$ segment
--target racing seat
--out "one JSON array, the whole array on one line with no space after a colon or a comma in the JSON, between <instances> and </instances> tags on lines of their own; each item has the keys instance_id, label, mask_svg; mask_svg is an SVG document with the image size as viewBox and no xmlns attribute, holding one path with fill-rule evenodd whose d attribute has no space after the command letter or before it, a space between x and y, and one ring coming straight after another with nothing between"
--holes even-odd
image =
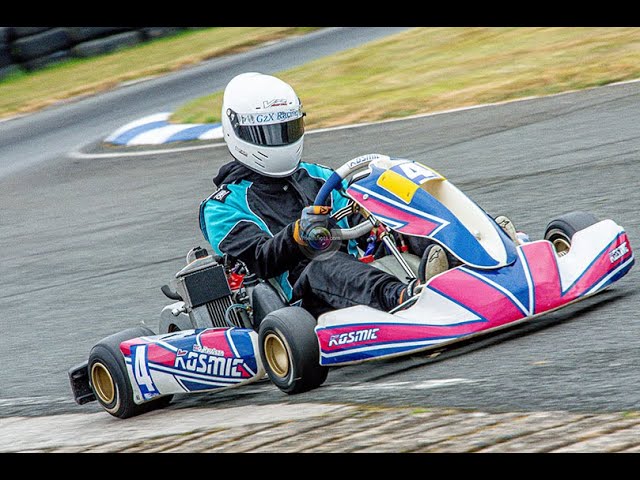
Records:
<instances>
[{"instance_id":1,"label":"racing seat","mask_svg":"<svg viewBox=\"0 0 640 480\"><path fill-rule=\"evenodd\" d=\"M276 280L272 278L265 281L257 281L252 284L251 301L253 312L252 321L254 329L258 330L260 324L265 317L270 313L276 310L289 306L288 302L282 288Z\"/></svg>"}]
</instances>

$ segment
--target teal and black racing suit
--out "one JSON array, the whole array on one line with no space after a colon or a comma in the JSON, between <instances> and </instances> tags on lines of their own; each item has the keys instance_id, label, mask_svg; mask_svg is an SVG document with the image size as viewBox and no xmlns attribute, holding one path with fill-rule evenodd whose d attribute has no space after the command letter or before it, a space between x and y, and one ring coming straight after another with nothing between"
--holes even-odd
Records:
<instances>
[{"instance_id":1,"label":"teal and black racing suit","mask_svg":"<svg viewBox=\"0 0 640 480\"><path fill-rule=\"evenodd\" d=\"M302 162L292 175L281 178L267 177L248 168L235 160L222 166L213 180L218 189L201 203L199 214L200 229L217 255L227 254L244 262L250 271L263 279L276 279L288 301L302 300L302 305L316 316L328 310L360 304L364 304L387 311L396 305L400 291L405 285L396 277L359 261L356 242L352 240L343 244L341 249L327 259L311 261L293 238L294 225L304 207L312 205L318 192L333 170L320 165ZM347 199L335 192L331 198L334 212L346 205ZM345 217L337 225L343 228L349 228Z\"/></svg>"}]
</instances>

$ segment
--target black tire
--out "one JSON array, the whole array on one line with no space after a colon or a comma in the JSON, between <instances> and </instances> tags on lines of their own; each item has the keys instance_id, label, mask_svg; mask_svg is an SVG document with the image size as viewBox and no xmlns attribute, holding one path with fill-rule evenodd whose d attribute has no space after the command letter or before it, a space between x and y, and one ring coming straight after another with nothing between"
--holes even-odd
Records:
<instances>
[{"instance_id":1,"label":"black tire","mask_svg":"<svg viewBox=\"0 0 640 480\"><path fill-rule=\"evenodd\" d=\"M184 29L184 27L146 27L141 29L141 33L142 32L146 40L153 40L164 37L174 35Z\"/></svg>"},{"instance_id":2,"label":"black tire","mask_svg":"<svg viewBox=\"0 0 640 480\"><path fill-rule=\"evenodd\" d=\"M130 27L121 27L96 26L92 27L67 27L66 30L73 45L87 41L103 37L111 34L118 33L133 29Z\"/></svg>"},{"instance_id":3,"label":"black tire","mask_svg":"<svg viewBox=\"0 0 640 480\"><path fill-rule=\"evenodd\" d=\"M9 29L8 35L10 41L34 35L51 29L54 27L44 27L40 26L38 27L5 27Z\"/></svg>"},{"instance_id":4,"label":"black tire","mask_svg":"<svg viewBox=\"0 0 640 480\"><path fill-rule=\"evenodd\" d=\"M0 48L2 47L6 47L9 42L10 28L11 27L0 27Z\"/></svg>"},{"instance_id":5,"label":"black tire","mask_svg":"<svg viewBox=\"0 0 640 480\"><path fill-rule=\"evenodd\" d=\"M23 62L45 56L54 52L67 50L70 45L70 41L65 28L56 28L30 36L18 39L11 44L11 51L14 59L20 62Z\"/></svg>"},{"instance_id":6,"label":"black tire","mask_svg":"<svg viewBox=\"0 0 640 480\"><path fill-rule=\"evenodd\" d=\"M0 68L5 67L6 67L13 64L14 63L11 57L9 50L9 48L0 44Z\"/></svg>"},{"instance_id":7,"label":"black tire","mask_svg":"<svg viewBox=\"0 0 640 480\"><path fill-rule=\"evenodd\" d=\"M317 337L315 333L316 320L309 312L299 307L285 307L269 314L260 322L259 337L259 343L260 355L270 380L282 391L288 394L296 394L311 390L320 386L326 380L328 373L328 368L319 364L319 349Z\"/></svg>"},{"instance_id":8,"label":"black tire","mask_svg":"<svg viewBox=\"0 0 640 480\"><path fill-rule=\"evenodd\" d=\"M21 66L28 71L32 71L41 69L56 63L63 61L68 60L72 58L69 50L63 50L65 51L60 51L44 56L23 62Z\"/></svg>"},{"instance_id":9,"label":"black tire","mask_svg":"<svg viewBox=\"0 0 640 480\"><path fill-rule=\"evenodd\" d=\"M575 233L588 227L598 222L598 218L594 215L588 212L578 211L573 211L560 216L550 222L545 229L544 239L550 241L553 245L556 252L560 256L566 254L570 249L572 239Z\"/></svg>"},{"instance_id":10,"label":"black tire","mask_svg":"<svg viewBox=\"0 0 640 480\"><path fill-rule=\"evenodd\" d=\"M159 325L158 334L175 333L173 332L195 329L188 315L184 314L181 314L175 317L172 315L170 319L166 317L160 317Z\"/></svg>"},{"instance_id":11,"label":"black tire","mask_svg":"<svg viewBox=\"0 0 640 480\"><path fill-rule=\"evenodd\" d=\"M77 57L91 57L109 53L118 49L135 45L143 42L143 34L138 31L130 31L81 43L72 48L73 55Z\"/></svg>"},{"instance_id":12,"label":"black tire","mask_svg":"<svg viewBox=\"0 0 640 480\"><path fill-rule=\"evenodd\" d=\"M124 419L167 406L172 399L173 395L168 395L140 404L135 403L133 397L133 390L128 377L125 361L119 347L121 342L142 336L156 334L148 328L140 326L128 329L112 335L103 339L94 346L90 352L88 364L89 380L91 388L101 406L109 413L118 418Z\"/></svg>"}]
</instances>

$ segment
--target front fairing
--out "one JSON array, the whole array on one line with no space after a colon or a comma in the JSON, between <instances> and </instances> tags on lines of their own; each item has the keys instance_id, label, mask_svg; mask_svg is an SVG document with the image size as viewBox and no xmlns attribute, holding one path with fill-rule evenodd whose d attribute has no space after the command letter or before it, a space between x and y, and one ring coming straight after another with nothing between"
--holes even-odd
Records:
<instances>
[{"instance_id":1,"label":"front fairing","mask_svg":"<svg viewBox=\"0 0 640 480\"><path fill-rule=\"evenodd\" d=\"M401 159L390 159L372 162L369 166L371 172L368 176L353 183L346 191L350 196L389 228L402 234L431 238L443 245L456 257L464 263L479 268L496 268L513 263L517 257L515 244L486 212L438 173L419 163ZM445 192L442 196L451 205L455 205L456 215L430 192L434 189L426 188L435 182L445 182L437 188ZM468 225L479 226L474 232L470 231Z\"/></svg>"},{"instance_id":2,"label":"front fairing","mask_svg":"<svg viewBox=\"0 0 640 480\"><path fill-rule=\"evenodd\" d=\"M414 303L404 309L389 313L363 304L331 311L319 316L316 331L318 337L322 365L333 366L409 354L435 348L512 325L569 305L602 291L628 273L635 261L629 240L623 228L608 218L573 235L571 248L567 254L559 257L550 241L540 240L517 246L518 257L514 264L496 269L479 269L467 266L458 266L429 279Z\"/></svg>"},{"instance_id":3,"label":"front fairing","mask_svg":"<svg viewBox=\"0 0 640 480\"><path fill-rule=\"evenodd\" d=\"M237 328L211 328L207 329L188 330L160 335L135 338L121 343L120 348L125 360L136 403L142 403L159 396L172 394L223 390L253 382L264 377L265 371L258 354L257 333L251 329Z\"/></svg>"}]
</instances>

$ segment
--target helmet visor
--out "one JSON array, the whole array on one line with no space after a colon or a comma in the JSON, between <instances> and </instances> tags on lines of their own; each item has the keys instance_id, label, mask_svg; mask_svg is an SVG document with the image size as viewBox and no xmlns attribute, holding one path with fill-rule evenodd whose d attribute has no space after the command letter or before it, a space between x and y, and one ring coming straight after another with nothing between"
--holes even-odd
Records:
<instances>
[{"instance_id":1,"label":"helmet visor","mask_svg":"<svg viewBox=\"0 0 640 480\"><path fill-rule=\"evenodd\" d=\"M278 123L258 123L255 118L260 116L248 115L239 115L232 111L227 111L236 136L242 140L255 145L268 147L289 145L300 139L304 133L304 126L303 113L299 111L299 115L296 119L297 112L293 115L289 114L289 119Z\"/></svg>"}]
</instances>

